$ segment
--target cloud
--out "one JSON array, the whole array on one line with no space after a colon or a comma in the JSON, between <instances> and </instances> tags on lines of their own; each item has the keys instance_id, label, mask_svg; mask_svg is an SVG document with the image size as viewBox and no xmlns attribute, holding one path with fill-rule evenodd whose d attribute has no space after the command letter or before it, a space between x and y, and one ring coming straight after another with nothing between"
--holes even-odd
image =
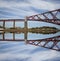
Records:
<instances>
[{"instance_id":1,"label":"cloud","mask_svg":"<svg viewBox=\"0 0 60 61\"><path fill-rule=\"evenodd\" d=\"M37 14L40 13L41 11L44 11L44 10L53 10L53 9L58 9L60 4L57 3L52 3L44 0L23 0L23 1L22 0L21 1L17 1L17 0L11 0L11 1L8 1L8 0L0 0L0 11L1 13L0 13L0 18L1 16L4 18L4 16L7 18L25 18L25 16L29 16L34 14ZM2 8L4 8L4 10ZM32 8L34 8L33 10ZM6 14L4 12L6 12ZM40 12L37 11L40 11ZM4 15L4 16L1 15ZM9 14L9 13L11 13ZM10 14L11 14L11 15Z\"/></svg>"},{"instance_id":2,"label":"cloud","mask_svg":"<svg viewBox=\"0 0 60 61\"><path fill-rule=\"evenodd\" d=\"M4 46L3 47L9 46L8 47L4 49L5 48L0 48L0 61L20 61L18 60L27 61L38 61L51 60L55 58L56 58L56 61L59 56L60 58L59 52L60 54L60 52L55 51L42 48L41 48L37 46L29 45L30 44L26 45L25 46L24 42L19 42L21 43L17 42L0 42L0 47ZM4 43L5 43L5 44L4 45Z\"/></svg>"},{"instance_id":3,"label":"cloud","mask_svg":"<svg viewBox=\"0 0 60 61\"><path fill-rule=\"evenodd\" d=\"M40 51L42 52L37 52L37 55L36 53L31 55L32 57L31 56L31 61L40 61L47 60L51 59L55 57L60 57L56 54L60 54L58 52L52 51ZM38 55L39 55L39 56L38 57Z\"/></svg>"},{"instance_id":4,"label":"cloud","mask_svg":"<svg viewBox=\"0 0 60 61\"><path fill-rule=\"evenodd\" d=\"M33 46L33 45L30 45L28 44L28 45L25 45L24 42L21 42L19 43L19 42L15 42L15 43L14 42L0 42L0 43L2 43L2 44L0 44L1 47L3 46L5 47L8 46L7 48L4 49L3 47L2 49L0 48L0 50L3 50L0 52L0 60L4 58L7 59L7 55L8 57L15 58L15 57L18 57L19 58L19 56L20 56L24 58L24 55L26 59L27 57L31 57L32 61L34 61L35 60L36 61L36 60L38 61L41 60L42 61L43 60L51 59L55 57L59 57L60 55L59 55L59 52L56 51L53 51L53 50L47 50L43 48L38 48L38 46ZM3 51L6 51L6 52L3 52ZM42 49L44 49L43 51ZM25 50L27 50L25 51ZM15 55L15 54L17 54ZM36 57L38 57L36 58ZM4 44L5 43L5 44ZM41 50L40 50L41 49ZM35 51L34 51L35 50ZM34 51L34 52L33 51ZM2 52L3 52L3 53ZM32 54L31 54L32 53ZM25 55L26 55L26 56ZM45 58L44 58L45 57ZM44 58L44 59L43 58Z\"/></svg>"},{"instance_id":5,"label":"cloud","mask_svg":"<svg viewBox=\"0 0 60 61\"><path fill-rule=\"evenodd\" d=\"M51 59L43 60L44 61L60 61L60 57L55 57Z\"/></svg>"},{"instance_id":6,"label":"cloud","mask_svg":"<svg viewBox=\"0 0 60 61\"><path fill-rule=\"evenodd\" d=\"M11 43L6 42L4 45L4 43L0 44L0 53L30 53L28 52L36 48L36 45L35 47L31 45L25 45L25 42L14 42L16 43L10 42ZM6 45L6 43L7 43L7 44ZM29 48L28 49L28 47L29 47Z\"/></svg>"},{"instance_id":7,"label":"cloud","mask_svg":"<svg viewBox=\"0 0 60 61\"><path fill-rule=\"evenodd\" d=\"M1 0L0 3L0 7L6 7L10 8L15 7L21 7L19 8L24 7L31 7L29 6L41 9L48 9L46 10L57 8L56 6L59 6L59 4L56 4L42 0L27 0L25 1L29 1L28 2L24 2L25 0L23 1L19 1L18 4L15 0L9 1L11 2Z\"/></svg>"},{"instance_id":8,"label":"cloud","mask_svg":"<svg viewBox=\"0 0 60 61\"><path fill-rule=\"evenodd\" d=\"M60 3L60 0L45 0L45 1L53 3Z\"/></svg>"},{"instance_id":9,"label":"cloud","mask_svg":"<svg viewBox=\"0 0 60 61\"><path fill-rule=\"evenodd\" d=\"M18 61L16 60L20 61L18 60L26 61L27 58L28 60L29 56L30 55L24 54L26 55L22 54L11 54L7 53L5 54L0 54L1 55L0 60L3 61L7 61L5 60L9 61L7 60L12 61Z\"/></svg>"},{"instance_id":10,"label":"cloud","mask_svg":"<svg viewBox=\"0 0 60 61\"><path fill-rule=\"evenodd\" d=\"M22 59L23 61L27 61L24 59L28 59L28 61L42 61L47 60L55 58L53 57L60 57L59 52L48 50L46 51L40 51L33 54L32 52L32 54L26 53L23 52L23 53L20 52L16 54L17 53L12 54L14 53L7 53L7 52L5 53L1 53L0 56L0 60L2 61L3 60L7 60L12 61L13 59L13 61L17 59L18 59L18 61ZM27 47L27 49L28 49L28 48ZM30 52L30 51L29 50L29 52ZM56 58L56 59L57 59L58 58Z\"/></svg>"}]
</instances>

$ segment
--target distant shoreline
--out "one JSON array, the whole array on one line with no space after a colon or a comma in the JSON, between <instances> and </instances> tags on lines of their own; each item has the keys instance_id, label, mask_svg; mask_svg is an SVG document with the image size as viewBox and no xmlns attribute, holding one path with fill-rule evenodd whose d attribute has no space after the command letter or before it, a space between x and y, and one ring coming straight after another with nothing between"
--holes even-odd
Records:
<instances>
[{"instance_id":1,"label":"distant shoreline","mask_svg":"<svg viewBox=\"0 0 60 61\"><path fill-rule=\"evenodd\" d=\"M58 29L54 27L50 27L46 26L33 28L25 28L27 29L18 27L13 28L15 27L8 28L4 28L0 26L0 28L3 28L3 33L23 33L27 32L28 34L28 32L32 33L36 33L47 34L53 34L59 32L60 30L58 30Z\"/></svg>"}]
</instances>

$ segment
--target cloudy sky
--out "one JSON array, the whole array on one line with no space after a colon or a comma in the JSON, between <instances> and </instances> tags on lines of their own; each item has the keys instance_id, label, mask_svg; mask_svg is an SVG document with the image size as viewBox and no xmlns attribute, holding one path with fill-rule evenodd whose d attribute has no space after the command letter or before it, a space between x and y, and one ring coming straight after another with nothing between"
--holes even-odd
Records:
<instances>
[{"instance_id":1,"label":"cloudy sky","mask_svg":"<svg viewBox=\"0 0 60 61\"><path fill-rule=\"evenodd\" d=\"M50 10L59 9L60 7L60 0L0 0L0 19L3 18L25 18L25 16L27 16L40 13L45 12Z\"/></svg>"},{"instance_id":2,"label":"cloudy sky","mask_svg":"<svg viewBox=\"0 0 60 61\"><path fill-rule=\"evenodd\" d=\"M27 45L23 42L1 42L0 40L0 61L60 61L60 52L59 52L52 50L47 49L40 47L27 44ZM0 0L0 19L18 19L23 18L24 20L25 16L28 16L41 13L52 10L57 9L59 9L60 7L60 0ZM45 25L49 25L47 24L45 23ZM56 24L57 28L58 28L58 27ZM56 25L51 25L54 26Z\"/></svg>"}]
</instances>

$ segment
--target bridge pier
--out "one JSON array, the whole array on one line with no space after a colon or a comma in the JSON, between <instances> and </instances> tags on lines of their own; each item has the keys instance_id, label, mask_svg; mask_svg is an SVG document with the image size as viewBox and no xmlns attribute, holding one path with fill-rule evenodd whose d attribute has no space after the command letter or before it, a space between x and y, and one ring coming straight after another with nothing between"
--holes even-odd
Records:
<instances>
[{"instance_id":1,"label":"bridge pier","mask_svg":"<svg viewBox=\"0 0 60 61\"><path fill-rule=\"evenodd\" d=\"M27 23L27 17L25 17L24 26L25 31L24 29L25 33L24 34L24 39L27 45L27 32L28 28Z\"/></svg>"}]
</instances>

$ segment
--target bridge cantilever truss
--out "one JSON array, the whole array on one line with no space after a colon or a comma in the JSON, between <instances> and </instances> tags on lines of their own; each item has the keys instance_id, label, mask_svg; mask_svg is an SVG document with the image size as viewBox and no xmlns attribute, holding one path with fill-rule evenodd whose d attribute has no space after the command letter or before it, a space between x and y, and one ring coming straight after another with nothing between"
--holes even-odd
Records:
<instances>
[{"instance_id":1,"label":"bridge cantilever truss","mask_svg":"<svg viewBox=\"0 0 60 61\"><path fill-rule=\"evenodd\" d=\"M51 23L55 24L60 25L60 9L58 9L56 10L50 11L43 13L31 16L27 16L27 20L29 20L32 21L30 20L35 21L41 21Z\"/></svg>"},{"instance_id":2,"label":"bridge cantilever truss","mask_svg":"<svg viewBox=\"0 0 60 61\"><path fill-rule=\"evenodd\" d=\"M21 22L25 22L25 30L27 27L27 21L41 21L55 24L60 26L60 17L58 16L60 16L59 12L60 14L60 9L55 10L51 11L50 11L40 14L29 16L28 16L24 19L12 19L4 20L0 20L0 22L3 22L3 29L5 27L5 23L8 22L13 22L13 27L15 27L15 23L18 21L19 22L23 21ZM50 49L58 51L60 51L60 35L58 36L53 37L49 38L42 39L36 40L27 40L27 33L25 31L25 38L23 39L15 39L15 33L13 33L13 38L11 39L5 39L5 37L4 33L2 33L3 37L4 38L0 39L0 41L24 41L25 40L27 44L36 45L34 46L39 46ZM0 30L0 31L4 31L2 30Z\"/></svg>"},{"instance_id":3,"label":"bridge cantilever truss","mask_svg":"<svg viewBox=\"0 0 60 61\"><path fill-rule=\"evenodd\" d=\"M60 36L57 36L53 37L44 39L36 40L28 40L28 42L27 43L32 45L39 46L50 49L58 51L60 51Z\"/></svg>"},{"instance_id":4,"label":"bridge cantilever truss","mask_svg":"<svg viewBox=\"0 0 60 61\"><path fill-rule=\"evenodd\" d=\"M25 19L32 21L30 20L35 21L41 21L51 23L58 25L60 25L60 9L58 9L56 10L50 11L43 13L35 15L29 16ZM60 51L60 36L57 36L53 37L44 39L36 40L29 40L27 43L32 45L39 46L46 48L55 50Z\"/></svg>"}]
</instances>

